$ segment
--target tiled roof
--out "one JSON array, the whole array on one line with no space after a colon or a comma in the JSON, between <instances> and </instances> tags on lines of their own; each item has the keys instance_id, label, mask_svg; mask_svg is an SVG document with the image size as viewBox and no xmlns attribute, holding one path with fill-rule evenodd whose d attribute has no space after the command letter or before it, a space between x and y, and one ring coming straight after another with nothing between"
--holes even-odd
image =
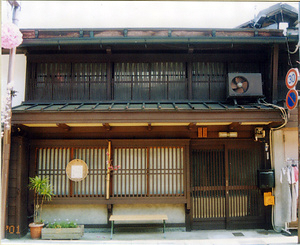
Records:
<instances>
[{"instance_id":1,"label":"tiled roof","mask_svg":"<svg viewBox=\"0 0 300 245\"><path fill-rule=\"evenodd\" d=\"M76 44L94 44L98 45L113 44L136 44L175 43L226 43L286 43L286 38L283 34L283 30L274 30L232 29L193 29L189 28L185 29L177 28L167 28L163 29L159 28L147 28L103 29L91 29L85 28L83 29L21 29L23 36L23 42L20 47L40 45Z\"/></svg>"},{"instance_id":2,"label":"tiled roof","mask_svg":"<svg viewBox=\"0 0 300 245\"><path fill-rule=\"evenodd\" d=\"M24 112L69 112L76 111L80 112L89 111L87 112L96 111L145 111L149 110L154 111L179 111L183 110L192 111L196 111L200 110L207 111L219 110L223 111L228 110L269 110L274 108L260 103L256 103L243 105L235 104L227 104L215 102L145 102L141 103L135 102L111 102L113 103L105 102L99 102L95 103L88 102L84 103L24 103L20 105L13 108L13 113Z\"/></svg>"},{"instance_id":3,"label":"tiled roof","mask_svg":"<svg viewBox=\"0 0 300 245\"><path fill-rule=\"evenodd\" d=\"M280 110L270 105L258 103L241 105L235 104L228 104L213 102L199 102L191 101L189 102L139 102L105 102L67 103L24 103L13 108L12 124L88 124L103 123L101 124L122 123L178 123L229 123L233 122L259 124L282 124L283 120Z\"/></svg>"}]
</instances>

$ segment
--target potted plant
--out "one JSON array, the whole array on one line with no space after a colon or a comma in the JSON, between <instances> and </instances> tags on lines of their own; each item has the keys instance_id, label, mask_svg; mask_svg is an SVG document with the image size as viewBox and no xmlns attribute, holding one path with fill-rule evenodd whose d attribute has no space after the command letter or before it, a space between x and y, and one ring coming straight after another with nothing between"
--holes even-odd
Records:
<instances>
[{"instance_id":1,"label":"potted plant","mask_svg":"<svg viewBox=\"0 0 300 245\"><path fill-rule=\"evenodd\" d=\"M34 192L34 222L29 224L31 235L32 238L35 239L40 238L41 234L42 226L43 228L44 224L42 221L42 210L44 201L51 201L53 195L53 189L49 182L49 178L43 178L43 179L38 176L34 176L36 177L29 177L29 190L33 190Z\"/></svg>"}]
</instances>

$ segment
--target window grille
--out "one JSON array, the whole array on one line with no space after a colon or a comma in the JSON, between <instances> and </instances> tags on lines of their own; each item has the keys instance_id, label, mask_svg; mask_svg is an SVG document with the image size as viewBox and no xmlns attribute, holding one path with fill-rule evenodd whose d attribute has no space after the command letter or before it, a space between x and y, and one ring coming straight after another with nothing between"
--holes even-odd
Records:
<instances>
[{"instance_id":1,"label":"window grille","mask_svg":"<svg viewBox=\"0 0 300 245\"><path fill-rule=\"evenodd\" d=\"M155 63L116 63L114 69L114 99L117 100L133 101L156 100L164 100L187 99L187 84L185 63L175 62L159 62Z\"/></svg>"},{"instance_id":2,"label":"window grille","mask_svg":"<svg viewBox=\"0 0 300 245\"><path fill-rule=\"evenodd\" d=\"M43 101L52 100L56 101L75 100L106 100L107 96L106 92L107 88L107 78L106 63L39 63L30 63L29 82L29 87L28 100L38 100Z\"/></svg>"},{"instance_id":3,"label":"window grille","mask_svg":"<svg viewBox=\"0 0 300 245\"><path fill-rule=\"evenodd\" d=\"M138 196L141 197L165 197L184 196L184 190L183 147L146 147L144 148L115 148L114 153L114 164L122 166L118 170L114 172L113 178L113 196L118 197Z\"/></svg>"},{"instance_id":4,"label":"window grille","mask_svg":"<svg viewBox=\"0 0 300 245\"><path fill-rule=\"evenodd\" d=\"M200 62L196 62L192 64L192 100L211 101L219 101L225 100L226 93L223 91L226 91L226 80L227 76L225 63Z\"/></svg>"},{"instance_id":5,"label":"window grille","mask_svg":"<svg viewBox=\"0 0 300 245\"><path fill-rule=\"evenodd\" d=\"M119 169L112 172L111 184L113 197L180 197L184 196L184 147L136 147L132 148L126 147L118 147L113 149L113 158L112 162L113 166L120 165ZM36 157L37 175L43 178L48 177L54 190L55 197L105 197L106 185L107 159L107 148L87 147L45 147L36 149ZM73 159L80 159L86 162L88 169L88 174L86 178L79 182L70 181L67 177L66 172L66 165Z\"/></svg>"},{"instance_id":6,"label":"window grille","mask_svg":"<svg viewBox=\"0 0 300 245\"><path fill-rule=\"evenodd\" d=\"M106 159L106 148L38 148L36 151L37 171L37 175L42 178L46 177L50 179L50 183L53 187L55 196L58 197L103 197L105 193ZM88 169L88 175L83 181L77 182L73 182L68 179L66 173L66 166L72 159L80 159L86 162Z\"/></svg>"}]
</instances>

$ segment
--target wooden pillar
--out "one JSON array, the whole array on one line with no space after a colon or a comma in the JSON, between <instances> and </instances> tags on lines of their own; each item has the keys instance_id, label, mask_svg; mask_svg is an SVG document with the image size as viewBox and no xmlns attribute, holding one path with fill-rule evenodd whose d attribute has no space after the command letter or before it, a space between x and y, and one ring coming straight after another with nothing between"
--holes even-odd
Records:
<instances>
[{"instance_id":1,"label":"wooden pillar","mask_svg":"<svg viewBox=\"0 0 300 245\"><path fill-rule=\"evenodd\" d=\"M190 164L191 158L190 159L191 153L191 149L190 144L187 144L184 149L185 155L185 163L186 169L185 167L186 177L186 190L185 190L187 197L187 202L185 206L185 219L186 231L191 231L192 229L192 213L191 208L192 210L191 199L191 176L190 178L191 168L192 164Z\"/></svg>"},{"instance_id":2,"label":"wooden pillar","mask_svg":"<svg viewBox=\"0 0 300 245\"><path fill-rule=\"evenodd\" d=\"M19 238L27 234L28 228L27 196L28 192L28 167L29 165L27 160L28 158L28 143L27 139L23 137L18 136L16 137L12 137L11 142L11 151L9 175L9 182L8 201L7 199L8 207L7 206L8 212L6 226L6 238Z\"/></svg>"},{"instance_id":3,"label":"wooden pillar","mask_svg":"<svg viewBox=\"0 0 300 245\"><path fill-rule=\"evenodd\" d=\"M112 62L108 62L107 65L107 89L106 94L107 100L112 100L112 90L113 82L112 80L113 78L112 74L113 70L113 66Z\"/></svg>"},{"instance_id":4,"label":"wooden pillar","mask_svg":"<svg viewBox=\"0 0 300 245\"><path fill-rule=\"evenodd\" d=\"M187 81L188 85L187 83L188 95L188 100L192 100L192 62L187 62Z\"/></svg>"},{"instance_id":5,"label":"wooden pillar","mask_svg":"<svg viewBox=\"0 0 300 245\"><path fill-rule=\"evenodd\" d=\"M107 167L106 184L106 199L108 200L110 196L110 182L111 166L111 141L108 141L107 159Z\"/></svg>"},{"instance_id":6,"label":"wooden pillar","mask_svg":"<svg viewBox=\"0 0 300 245\"><path fill-rule=\"evenodd\" d=\"M278 44L276 44L273 46L272 53L272 89L272 103L277 104L278 96L278 68L279 52L279 48Z\"/></svg>"}]
</instances>

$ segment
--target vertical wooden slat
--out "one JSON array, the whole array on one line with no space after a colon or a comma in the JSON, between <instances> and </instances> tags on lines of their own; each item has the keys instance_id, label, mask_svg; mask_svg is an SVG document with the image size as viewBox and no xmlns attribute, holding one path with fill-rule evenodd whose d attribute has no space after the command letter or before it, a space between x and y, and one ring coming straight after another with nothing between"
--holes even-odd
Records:
<instances>
[{"instance_id":1,"label":"vertical wooden slat","mask_svg":"<svg viewBox=\"0 0 300 245\"><path fill-rule=\"evenodd\" d=\"M59 159L57 158L59 157L58 154L58 148L54 148L56 149L53 149L54 153L54 157L53 161L54 165L52 170L54 181L53 180L53 185L55 189L55 191L59 197L58 182L58 178L57 174L58 164Z\"/></svg>"},{"instance_id":2,"label":"vertical wooden slat","mask_svg":"<svg viewBox=\"0 0 300 245\"><path fill-rule=\"evenodd\" d=\"M140 188L141 190L139 178L140 176L140 163L141 159L140 155L142 148L138 148L137 150L136 148L135 155L135 160L136 158L135 163L136 163L135 166L135 179L136 183L135 185L136 191L136 195L140 196L141 193Z\"/></svg>"},{"instance_id":3,"label":"vertical wooden slat","mask_svg":"<svg viewBox=\"0 0 300 245\"><path fill-rule=\"evenodd\" d=\"M205 159L205 152L202 152L202 154L199 153L201 153L199 149L197 152L197 159L198 175L199 187L203 187L206 186L204 182L207 180L203 178L201 181L201 173L204 173L206 164ZM199 211L199 217L203 218L206 216L205 209L205 191L198 190L200 199L198 201L200 205L201 209Z\"/></svg>"},{"instance_id":4,"label":"vertical wooden slat","mask_svg":"<svg viewBox=\"0 0 300 245\"><path fill-rule=\"evenodd\" d=\"M125 192L125 185L123 185L125 178L126 170L126 166L124 162L122 161L123 155L121 153L121 149L119 149L117 150L118 156L119 161L122 163L122 173L120 177L120 184L119 182L120 190L120 195L122 195L123 196Z\"/></svg>"},{"instance_id":5,"label":"vertical wooden slat","mask_svg":"<svg viewBox=\"0 0 300 245\"><path fill-rule=\"evenodd\" d=\"M215 189L217 185L216 182L216 163L217 165L216 158L217 150L214 150L212 158L213 167L211 172L213 173L213 180L212 187L213 185L212 198L212 204L213 216L214 218L218 217L216 215L217 212L216 207L216 198L217 200L216 191Z\"/></svg>"},{"instance_id":6,"label":"vertical wooden slat","mask_svg":"<svg viewBox=\"0 0 300 245\"><path fill-rule=\"evenodd\" d=\"M132 184L134 179L133 172L134 171L133 164L133 156L132 158L133 152L133 148L129 148L128 151L128 155L129 171L129 183L128 187L129 191L129 196L132 196L133 192L133 186Z\"/></svg>"},{"instance_id":7,"label":"vertical wooden slat","mask_svg":"<svg viewBox=\"0 0 300 245\"><path fill-rule=\"evenodd\" d=\"M58 181L58 191L61 198L63 196L62 185L63 187L62 178L62 169L63 159L64 161L63 156L63 152L64 152L62 147L60 147L59 150L59 156L58 167L57 171Z\"/></svg>"},{"instance_id":8,"label":"vertical wooden slat","mask_svg":"<svg viewBox=\"0 0 300 245\"><path fill-rule=\"evenodd\" d=\"M127 187L126 183L128 183L128 162L125 160L127 160L126 156L127 154L126 149L122 148L122 153L125 153L121 155L123 156L122 159L124 161L125 169L124 178L124 182L121 183L124 183L124 197L127 197Z\"/></svg>"},{"instance_id":9,"label":"vertical wooden slat","mask_svg":"<svg viewBox=\"0 0 300 245\"><path fill-rule=\"evenodd\" d=\"M149 197L150 193L150 189L149 182L150 184L149 173L150 161L149 148L146 149L146 155L147 153L146 157L147 161L146 162L146 194L147 192L146 196Z\"/></svg>"},{"instance_id":10,"label":"vertical wooden slat","mask_svg":"<svg viewBox=\"0 0 300 245\"><path fill-rule=\"evenodd\" d=\"M66 190L67 186L64 172L64 169L66 165L66 154L67 148L63 147L62 150L62 160L60 168L61 184L61 191L62 197L65 197L67 192Z\"/></svg>"}]
</instances>

